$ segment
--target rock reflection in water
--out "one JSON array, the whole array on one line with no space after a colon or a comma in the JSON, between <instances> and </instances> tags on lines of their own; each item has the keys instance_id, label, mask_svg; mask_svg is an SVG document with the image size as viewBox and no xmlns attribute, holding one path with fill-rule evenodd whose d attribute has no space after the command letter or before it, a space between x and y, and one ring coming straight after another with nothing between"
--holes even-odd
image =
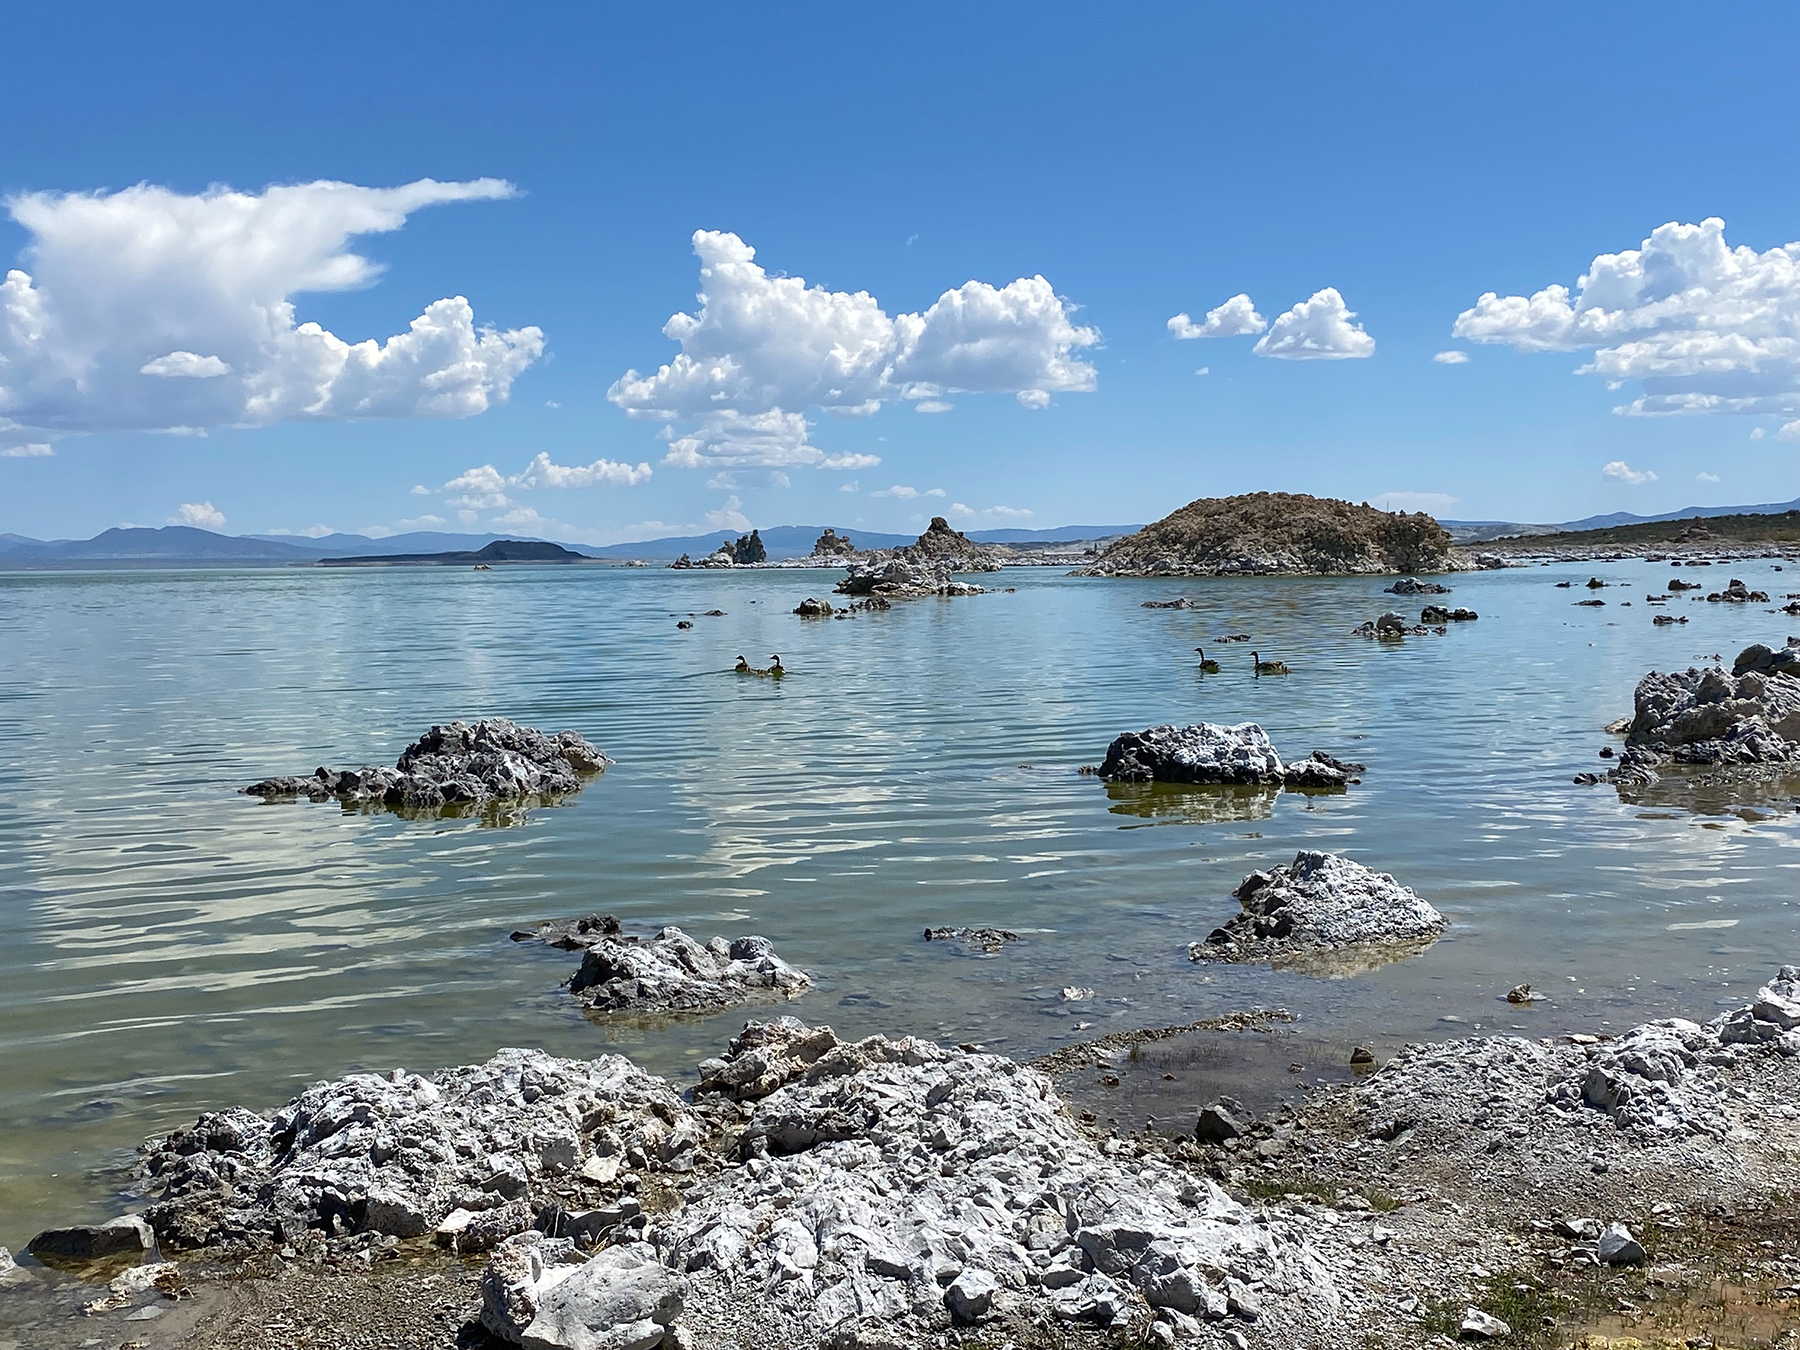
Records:
<instances>
[{"instance_id":1,"label":"rock reflection in water","mask_svg":"<svg viewBox=\"0 0 1800 1350\"><path fill-rule=\"evenodd\" d=\"M1199 824L1255 821L1270 818L1282 789L1275 786L1194 786L1154 783L1108 783L1106 787L1111 813L1157 820L1182 821Z\"/></svg>"},{"instance_id":2,"label":"rock reflection in water","mask_svg":"<svg viewBox=\"0 0 1800 1350\"><path fill-rule=\"evenodd\" d=\"M1800 807L1800 772L1771 777L1765 766L1691 766L1671 765L1659 769L1657 781L1646 785L1618 784L1619 800L1626 805L1677 810L1703 816L1743 815L1746 811L1790 814Z\"/></svg>"},{"instance_id":3,"label":"rock reflection in water","mask_svg":"<svg viewBox=\"0 0 1800 1350\"><path fill-rule=\"evenodd\" d=\"M1333 980L1352 978L1419 955L1434 945L1438 939L1434 937L1416 941L1362 944L1326 949L1303 950L1279 957L1271 962L1271 969L1305 975L1314 978Z\"/></svg>"}]
</instances>

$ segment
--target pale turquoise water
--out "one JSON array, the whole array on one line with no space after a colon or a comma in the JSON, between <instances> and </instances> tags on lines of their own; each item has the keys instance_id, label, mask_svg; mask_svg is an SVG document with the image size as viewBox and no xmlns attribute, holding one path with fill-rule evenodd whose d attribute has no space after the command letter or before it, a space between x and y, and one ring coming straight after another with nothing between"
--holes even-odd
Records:
<instances>
[{"instance_id":1,"label":"pale turquoise water","mask_svg":"<svg viewBox=\"0 0 1800 1350\"><path fill-rule=\"evenodd\" d=\"M1669 571L1631 563L1458 576L1453 602L1480 610L1480 622L1389 647L1347 633L1391 603L1377 579L1113 583L1010 570L1016 593L913 604L844 622L804 622L787 612L829 574L544 569L0 574L0 1243L16 1246L44 1222L112 1209L112 1174L140 1137L222 1104L278 1105L301 1083L359 1068L438 1067L527 1043L574 1055L621 1045L658 1071L680 1072L741 1024L741 1012L674 1026L595 1025L556 989L574 959L508 943L515 923L594 910L711 933L765 932L821 983L791 1011L848 1032L913 1031L1029 1055L1069 1037L1271 1004L1379 1044L1482 1028L1588 1026L1741 1001L1779 960L1800 960L1796 819L1791 795L1738 815L1622 805L1612 789L1576 787L1642 671L1785 636L1800 623L1760 608L1681 603L1690 625L1654 630L1641 593ZM586 733L619 762L572 801L507 828L249 801L233 789L266 773L387 761L431 721L493 714ZM1345 980L1190 964L1184 949L1232 912L1231 886L1303 845L1343 850L1412 884L1454 919L1451 936L1418 959ZM1290 757L1316 747L1368 762L1366 781L1343 797L1254 799L1226 820L1171 797L1169 814L1133 814L1075 766L1099 760L1113 734L1164 720L1260 720ZM1008 925L1031 939L993 960L970 960L919 940L927 923ZM1251 680L1246 647L1219 647L1223 675L1197 676L1194 643L1237 630L1295 666L1293 678ZM1553 579L1598 570L1631 583L1602 610L1577 609ZM793 674L779 686L729 675L734 658L779 650ZM1777 594L1800 582L1759 563L1695 574L1721 584L1728 573ZM1527 1011L1498 1000L1523 979L1555 995ZM1197 612L1142 610L1140 601L1187 593ZM679 633L675 617L718 607L729 613ZM1095 1002L1064 1004L1066 984L1093 987Z\"/></svg>"}]
</instances>

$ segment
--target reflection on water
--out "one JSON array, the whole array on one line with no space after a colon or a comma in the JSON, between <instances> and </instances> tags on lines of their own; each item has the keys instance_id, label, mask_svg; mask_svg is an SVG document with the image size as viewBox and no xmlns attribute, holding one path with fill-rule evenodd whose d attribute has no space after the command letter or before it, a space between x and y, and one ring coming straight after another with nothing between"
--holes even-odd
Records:
<instances>
[{"instance_id":1,"label":"reflection on water","mask_svg":"<svg viewBox=\"0 0 1800 1350\"><path fill-rule=\"evenodd\" d=\"M1749 820L1769 819L1771 814L1788 814L1800 809L1800 772L1790 773L1772 779L1743 767L1696 766L1677 764L1657 767L1657 781L1648 785L1618 785L1620 800L1633 805L1657 808L1672 808L1703 815L1736 815Z\"/></svg>"},{"instance_id":2,"label":"reflection on water","mask_svg":"<svg viewBox=\"0 0 1800 1350\"><path fill-rule=\"evenodd\" d=\"M1135 816L1150 820L1201 824L1261 820L1272 816L1277 798L1284 793L1306 801L1343 796L1346 788L1288 788L1266 785L1199 785L1152 783L1109 783L1105 785L1111 813Z\"/></svg>"},{"instance_id":3,"label":"reflection on water","mask_svg":"<svg viewBox=\"0 0 1800 1350\"><path fill-rule=\"evenodd\" d=\"M1273 962L1274 968L1320 979L1341 980L1373 972L1391 964L1421 955L1439 940L1435 937L1418 941L1357 944L1327 949L1300 950L1281 956Z\"/></svg>"},{"instance_id":4,"label":"reflection on water","mask_svg":"<svg viewBox=\"0 0 1800 1350\"><path fill-rule=\"evenodd\" d=\"M511 930L543 919L610 911L638 932L672 922L701 937L762 931L819 984L786 1010L858 1036L885 1030L982 1043L1021 1057L1121 1028L1183 1024L1245 1006L1278 1006L1365 1043L1528 1024L1536 1035L1740 1003L1778 961L1800 959L1796 816L1781 800L1729 794L1746 816L1641 805L1569 781L1591 765L1640 674L1786 634L1754 607L1690 604L1691 624L1658 630L1629 611L1572 609L1551 582L1600 570L1635 585L1642 563L1458 576L1455 599L1483 616L1446 634L1383 647L1349 635L1354 621L1392 606L1378 579L1192 581L1193 611L1142 610L1158 585L1009 572L1017 592L904 605L847 624L806 624L789 611L829 579L809 574L551 568L0 575L0 1124L0 1243L15 1247L44 1222L106 1212L109 1177L141 1136L222 1104L274 1105L323 1075L470 1062L512 1043L576 1055L623 1049L659 1072L685 1075L759 1008L682 1021L590 1021L566 995L571 954L509 941ZM499 830L463 818L256 803L235 789L295 765L389 763L431 722L490 715L583 732L618 761L581 793ZM1453 922L1447 938L1411 959L1331 980L1287 968L1193 966L1185 951L1236 911L1236 883L1305 847L1341 850L1425 893ZM1113 791L1075 773L1123 730L1190 720L1259 721L1288 759L1319 746L1369 764L1361 785L1338 794ZM1196 681L1191 650L1218 632L1247 632L1299 678L1254 680L1243 645L1217 648L1221 673ZM1026 938L985 960L954 960L918 935L934 926L1008 928ZM790 672L780 683L731 675L736 653L778 651ZM1525 1014L1495 999L1526 981L1553 996ZM727 611L677 631L670 614Z\"/></svg>"},{"instance_id":5,"label":"reflection on water","mask_svg":"<svg viewBox=\"0 0 1800 1350\"><path fill-rule=\"evenodd\" d=\"M1109 812L1149 819L1203 824L1266 819L1273 814L1276 800L1282 789L1276 786L1195 786L1154 783L1108 783L1105 795L1112 801Z\"/></svg>"}]
</instances>

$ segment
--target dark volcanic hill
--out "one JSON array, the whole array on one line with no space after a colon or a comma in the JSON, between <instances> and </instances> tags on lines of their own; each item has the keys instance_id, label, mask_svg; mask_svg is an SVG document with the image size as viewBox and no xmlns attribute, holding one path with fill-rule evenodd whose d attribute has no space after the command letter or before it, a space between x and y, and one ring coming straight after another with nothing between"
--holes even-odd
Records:
<instances>
[{"instance_id":1,"label":"dark volcanic hill","mask_svg":"<svg viewBox=\"0 0 1800 1350\"><path fill-rule=\"evenodd\" d=\"M1270 574L1419 573L1449 568L1451 538L1429 514L1387 513L1369 506L1299 494L1261 492L1225 498L1201 498L1113 544L1081 575L1106 576L1150 576Z\"/></svg>"},{"instance_id":2,"label":"dark volcanic hill","mask_svg":"<svg viewBox=\"0 0 1800 1350\"><path fill-rule=\"evenodd\" d=\"M320 566L475 565L506 563L544 563L559 564L589 562L589 558L556 544L543 541L500 540L489 544L479 550L423 554L385 554L319 559Z\"/></svg>"}]
</instances>

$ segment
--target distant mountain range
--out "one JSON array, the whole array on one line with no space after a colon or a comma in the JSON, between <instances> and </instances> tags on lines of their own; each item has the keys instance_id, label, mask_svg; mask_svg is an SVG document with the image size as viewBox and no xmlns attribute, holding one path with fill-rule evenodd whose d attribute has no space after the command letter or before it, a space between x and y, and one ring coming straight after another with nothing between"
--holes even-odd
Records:
<instances>
[{"instance_id":1,"label":"distant mountain range","mask_svg":"<svg viewBox=\"0 0 1800 1350\"><path fill-rule=\"evenodd\" d=\"M229 536L186 526L111 528L88 540L40 540L16 534L0 534L0 569L91 565L119 567L194 564L218 566L289 565L316 563L327 558L475 553L490 544L520 536L415 531L378 539L340 532L318 537L271 535ZM697 558L736 538L736 532L720 531L705 535L674 537L605 546L562 544L564 548L595 559L667 561L686 553ZM1011 529L969 532L976 542L1018 545L1102 538L1135 531L1139 526L1067 526L1042 531ZM760 532L770 560L807 556L824 526L775 526ZM861 548L889 548L913 542L916 536L851 530L843 532Z\"/></svg>"},{"instance_id":2,"label":"distant mountain range","mask_svg":"<svg viewBox=\"0 0 1800 1350\"><path fill-rule=\"evenodd\" d=\"M1564 533L1691 518L1695 516L1712 517L1717 516L1779 514L1800 508L1800 499L1784 503L1743 506L1697 506L1655 515L1638 515L1626 512L1618 512L1557 524L1535 524L1512 522L1439 520L1441 524L1457 543L1478 542L1508 536Z\"/></svg>"},{"instance_id":3,"label":"distant mountain range","mask_svg":"<svg viewBox=\"0 0 1800 1350\"><path fill-rule=\"evenodd\" d=\"M118 567L194 564L218 566L305 564L332 558L472 553L498 541L528 538L514 535L414 532L379 538L341 532L318 537L271 535L227 536L187 526L111 528L88 540L40 540L12 533L0 534L0 570L85 564ZM1691 507L1654 516L1619 512L1555 524L1449 520L1439 521L1458 543L1474 543L1510 535L1553 534L1704 516L1776 514L1800 508L1799 500L1752 506ZM704 535L680 536L603 546L563 543L561 547L594 559L670 561L685 553L697 559L736 537L736 532L722 530ZM1137 532L1139 525L1070 525L1047 530L1001 529L967 532L975 542L1023 546L1109 538ZM770 561L807 556L824 526L789 525L760 531ZM860 548L889 548L913 542L916 536L851 529L843 532Z\"/></svg>"}]
</instances>

